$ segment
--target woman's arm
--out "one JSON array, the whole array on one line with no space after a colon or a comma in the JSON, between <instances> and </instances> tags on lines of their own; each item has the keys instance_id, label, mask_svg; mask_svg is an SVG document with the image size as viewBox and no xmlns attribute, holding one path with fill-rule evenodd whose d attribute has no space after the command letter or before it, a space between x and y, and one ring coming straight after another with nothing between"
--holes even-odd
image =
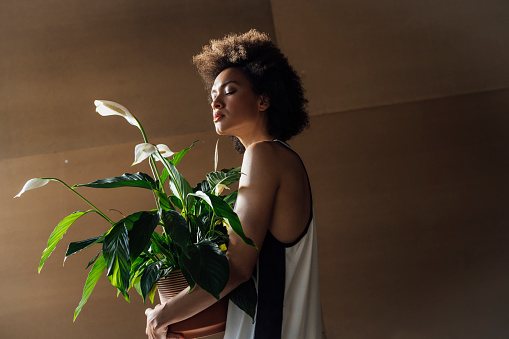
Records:
<instances>
[{"instance_id":1,"label":"woman's arm","mask_svg":"<svg viewBox=\"0 0 509 339\"><path fill-rule=\"evenodd\" d=\"M229 281L221 294L221 298L225 296L238 286L250 278L258 258L259 252L271 221L272 207L279 187L280 179L273 142L261 142L252 145L247 149L244 155L236 207L236 211L240 220L245 234L254 241L258 248L247 245L232 231L229 236L229 247L226 255L229 261L230 269ZM189 294L189 287L163 305L158 305L153 309L146 309L147 321L147 334L150 339L166 338L166 331L169 325L188 318L217 302L215 298L207 292L196 286Z\"/></svg>"}]
</instances>

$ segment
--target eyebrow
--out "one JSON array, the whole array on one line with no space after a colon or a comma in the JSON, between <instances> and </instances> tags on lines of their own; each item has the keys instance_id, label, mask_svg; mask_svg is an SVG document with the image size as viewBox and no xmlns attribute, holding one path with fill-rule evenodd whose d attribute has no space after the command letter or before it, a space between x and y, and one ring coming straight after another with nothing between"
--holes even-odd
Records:
<instances>
[{"instance_id":1,"label":"eyebrow","mask_svg":"<svg viewBox=\"0 0 509 339\"><path fill-rule=\"evenodd\" d=\"M231 80L226 82L221 84L218 88L219 89L226 87L228 84L233 83L237 84L239 83L233 80ZM211 91L211 95L215 92L213 91L217 92L218 91L212 90Z\"/></svg>"}]
</instances>

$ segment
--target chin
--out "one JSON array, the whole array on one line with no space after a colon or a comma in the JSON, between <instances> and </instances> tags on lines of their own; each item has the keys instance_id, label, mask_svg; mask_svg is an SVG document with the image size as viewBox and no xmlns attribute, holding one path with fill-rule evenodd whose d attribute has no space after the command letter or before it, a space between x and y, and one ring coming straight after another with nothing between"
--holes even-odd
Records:
<instances>
[{"instance_id":1,"label":"chin","mask_svg":"<svg viewBox=\"0 0 509 339\"><path fill-rule=\"evenodd\" d=\"M220 135L228 135L228 133L222 129L221 128L219 125L216 125L215 128L217 134Z\"/></svg>"}]
</instances>

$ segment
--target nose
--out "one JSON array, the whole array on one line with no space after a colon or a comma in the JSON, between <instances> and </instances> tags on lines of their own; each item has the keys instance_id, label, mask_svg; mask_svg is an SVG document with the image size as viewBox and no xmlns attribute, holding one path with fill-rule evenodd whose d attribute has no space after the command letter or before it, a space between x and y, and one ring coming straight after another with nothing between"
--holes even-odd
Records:
<instances>
[{"instance_id":1,"label":"nose","mask_svg":"<svg viewBox=\"0 0 509 339\"><path fill-rule=\"evenodd\" d=\"M223 102L220 100L220 96L218 95L212 100L211 105L212 109L215 110L223 108L224 106Z\"/></svg>"}]
</instances>

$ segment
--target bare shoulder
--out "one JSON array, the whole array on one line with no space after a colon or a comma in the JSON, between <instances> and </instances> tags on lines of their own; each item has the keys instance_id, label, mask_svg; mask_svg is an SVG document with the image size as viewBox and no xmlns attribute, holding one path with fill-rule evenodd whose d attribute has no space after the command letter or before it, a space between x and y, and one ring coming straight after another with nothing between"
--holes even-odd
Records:
<instances>
[{"instance_id":1,"label":"bare shoulder","mask_svg":"<svg viewBox=\"0 0 509 339\"><path fill-rule=\"evenodd\" d=\"M274 147L273 142L259 142L249 146L244 153L242 168L241 186L248 183L255 183L258 185L261 181L265 184L278 185L279 177L277 167L278 150Z\"/></svg>"},{"instance_id":2,"label":"bare shoulder","mask_svg":"<svg viewBox=\"0 0 509 339\"><path fill-rule=\"evenodd\" d=\"M284 181L291 185L292 178L298 180L305 175L305 170L299 156L293 151L286 146L279 142L269 141L263 141L251 145L247 148L243 158L242 172L251 178L259 178L265 181L269 180L274 184L280 185Z\"/></svg>"},{"instance_id":3,"label":"bare shoulder","mask_svg":"<svg viewBox=\"0 0 509 339\"><path fill-rule=\"evenodd\" d=\"M279 149L278 145L274 142L270 141L261 141L253 144L248 147L245 152L245 156L260 158L268 158L273 157L277 155Z\"/></svg>"},{"instance_id":4,"label":"bare shoulder","mask_svg":"<svg viewBox=\"0 0 509 339\"><path fill-rule=\"evenodd\" d=\"M279 142L269 141L261 141L253 144L246 149L245 159L256 159L256 163L270 163L272 167L285 167L286 164L291 166L295 165L295 161L300 162L300 160L296 153L291 150Z\"/></svg>"}]
</instances>

